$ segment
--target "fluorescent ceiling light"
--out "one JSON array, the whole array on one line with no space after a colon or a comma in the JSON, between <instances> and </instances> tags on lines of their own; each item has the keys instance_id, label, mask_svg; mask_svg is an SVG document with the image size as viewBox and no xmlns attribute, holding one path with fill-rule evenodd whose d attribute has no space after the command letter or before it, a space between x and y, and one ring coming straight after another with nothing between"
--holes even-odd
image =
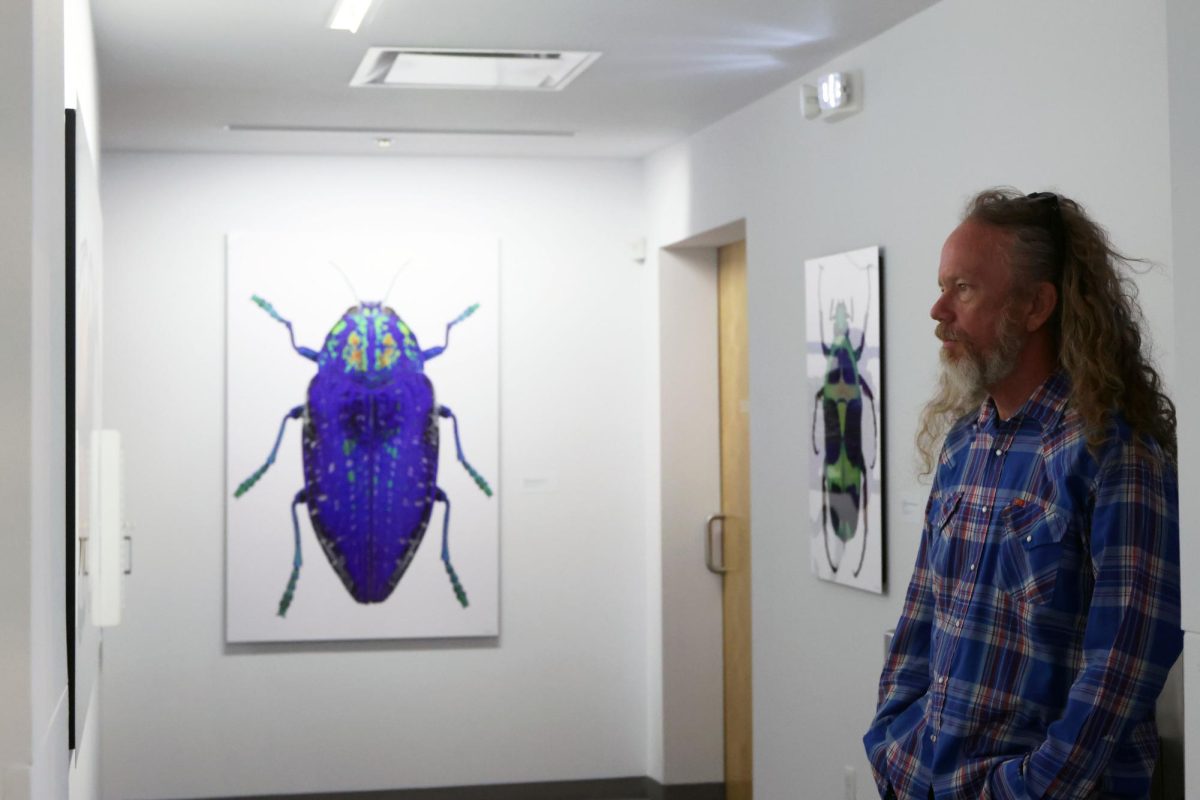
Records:
<instances>
[{"instance_id":1,"label":"fluorescent ceiling light","mask_svg":"<svg viewBox=\"0 0 1200 800\"><path fill-rule=\"evenodd\" d=\"M463 128L368 127L283 125L274 125L247 123L229 123L224 126L225 130L232 132L319 134L363 134L375 136L424 135L440 135L570 138L576 136L573 131L559 130L480 128L473 129Z\"/></svg>"},{"instance_id":2,"label":"fluorescent ceiling light","mask_svg":"<svg viewBox=\"0 0 1200 800\"><path fill-rule=\"evenodd\" d=\"M351 81L351 86L367 86L397 88L432 88L557 91L563 89L597 59L601 54L594 52L464 50L371 47L368 51Z\"/></svg>"},{"instance_id":3,"label":"fluorescent ceiling light","mask_svg":"<svg viewBox=\"0 0 1200 800\"><path fill-rule=\"evenodd\" d=\"M335 30L343 30L356 33L371 5L372 0L337 0L333 11L327 23L327 28Z\"/></svg>"}]
</instances>

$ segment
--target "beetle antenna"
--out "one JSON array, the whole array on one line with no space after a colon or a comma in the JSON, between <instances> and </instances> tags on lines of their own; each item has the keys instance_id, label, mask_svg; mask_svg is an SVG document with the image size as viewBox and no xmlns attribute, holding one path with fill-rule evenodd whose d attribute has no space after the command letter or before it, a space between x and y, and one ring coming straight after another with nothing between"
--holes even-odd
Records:
<instances>
[{"instance_id":1,"label":"beetle antenna","mask_svg":"<svg viewBox=\"0 0 1200 800\"><path fill-rule=\"evenodd\" d=\"M381 305L385 307L387 306L387 299L395 285L401 272L411 263L412 259L406 259L394 273L381 301Z\"/></svg>"},{"instance_id":2,"label":"beetle antenna","mask_svg":"<svg viewBox=\"0 0 1200 800\"><path fill-rule=\"evenodd\" d=\"M824 269L824 265L822 262L818 262L817 289L817 298L818 320L819 318L819 313L822 306L822 282Z\"/></svg>"},{"instance_id":3,"label":"beetle antenna","mask_svg":"<svg viewBox=\"0 0 1200 800\"><path fill-rule=\"evenodd\" d=\"M362 307L362 302L358 295L358 294L349 278L336 262L330 260L328 263L333 267L342 278L346 284L354 298L356 306Z\"/></svg>"}]
</instances>

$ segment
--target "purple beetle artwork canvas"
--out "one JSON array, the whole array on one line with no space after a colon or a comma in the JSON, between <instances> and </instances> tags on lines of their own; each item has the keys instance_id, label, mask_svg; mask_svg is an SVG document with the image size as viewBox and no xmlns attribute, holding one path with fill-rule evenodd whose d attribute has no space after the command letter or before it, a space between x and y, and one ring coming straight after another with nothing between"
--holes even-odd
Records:
<instances>
[{"instance_id":1,"label":"purple beetle artwork canvas","mask_svg":"<svg viewBox=\"0 0 1200 800\"><path fill-rule=\"evenodd\" d=\"M466 237L232 234L228 238L227 417L227 640L232 642L495 636L498 632L498 522L494 484L498 467L497 242Z\"/></svg>"}]
</instances>

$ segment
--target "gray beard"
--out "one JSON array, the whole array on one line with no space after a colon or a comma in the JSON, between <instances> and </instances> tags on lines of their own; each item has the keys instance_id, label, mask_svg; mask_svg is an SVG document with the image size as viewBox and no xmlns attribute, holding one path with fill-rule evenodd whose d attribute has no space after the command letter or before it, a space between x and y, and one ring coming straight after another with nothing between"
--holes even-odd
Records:
<instances>
[{"instance_id":1,"label":"gray beard","mask_svg":"<svg viewBox=\"0 0 1200 800\"><path fill-rule=\"evenodd\" d=\"M966 409L981 402L990 389L1013 373L1026 339L1014 325L1005 320L1001 327L995 348L985 356L981 354L967 343L960 358L951 359L947 351L943 350L939 353L942 368L938 393L949 399L950 406Z\"/></svg>"},{"instance_id":2,"label":"gray beard","mask_svg":"<svg viewBox=\"0 0 1200 800\"><path fill-rule=\"evenodd\" d=\"M932 397L922 410L916 440L919 463L923 475L929 475L936 465L938 448L951 425L968 414L976 413L990 389L1013 373L1026 340L1020 324L1006 315L998 326L996 346L985 357L967 340L960 340L963 351L957 360L951 360L947 350L942 349L939 355L942 368ZM944 335L939 328L938 336Z\"/></svg>"}]
</instances>

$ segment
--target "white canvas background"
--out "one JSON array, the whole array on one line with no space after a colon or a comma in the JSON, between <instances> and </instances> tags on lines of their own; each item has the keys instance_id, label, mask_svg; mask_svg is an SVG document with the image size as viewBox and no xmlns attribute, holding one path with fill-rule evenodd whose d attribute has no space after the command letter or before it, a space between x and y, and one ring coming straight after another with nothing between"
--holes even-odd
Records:
<instances>
[{"instance_id":1,"label":"white canvas background","mask_svg":"<svg viewBox=\"0 0 1200 800\"><path fill-rule=\"evenodd\" d=\"M809 503L810 559L813 572L823 579L877 593L883 592L882 466L882 438L879 434L883 417L882 368L880 356L880 326L881 284L879 277L879 247L872 247L805 261L806 301L806 371L816 413L816 441L819 454L812 453L812 419L806 420L809 463ZM865 515L860 511L856 535L847 543L838 571L833 573L826 557L822 516L821 476L824 460L824 422L820 400L815 397L824 384L827 362L821 347L822 337L827 346L833 338L832 304L840 300L854 310L850 320L850 341L857 346L866 323L866 342L858 368L875 397L875 414L872 418L870 400L863 395L862 437L863 455L868 470L867 481L869 500ZM856 578L853 573L861 558L862 566Z\"/></svg>"},{"instance_id":2,"label":"white canvas background","mask_svg":"<svg viewBox=\"0 0 1200 800\"><path fill-rule=\"evenodd\" d=\"M227 237L226 526L226 634L229 642L497 636L498 632L498 427L498 242L494 239L438 234L380 235L346 234L232 233ZM420 549L391 596L381 604L360 605L353 600L326 559L303 505L298 507L304 564L286 619L275 614L293 565L293 539L290 504L304 482L301 453L302 420L289 420L275 464L246 494L235 500L232 492L267 458L284 414L303 401L317 365L293 351L286 328L250 300L257 293L293 324L297 344L319 351L331 326L358 299L380 301L395 277L387 302L413 330L422 350L443 343L445 325L474 302L481 305L471 317L454 327L446 352L425 364L438 403L450 407L458 417L465 456L492 486L494 497L485 497L456 459L451 420L442 420L438 483L451 501L450 556L471 604L465 609L458 604L440 558L444 505L436 503Z\"/></svg>"}]
</instances>

